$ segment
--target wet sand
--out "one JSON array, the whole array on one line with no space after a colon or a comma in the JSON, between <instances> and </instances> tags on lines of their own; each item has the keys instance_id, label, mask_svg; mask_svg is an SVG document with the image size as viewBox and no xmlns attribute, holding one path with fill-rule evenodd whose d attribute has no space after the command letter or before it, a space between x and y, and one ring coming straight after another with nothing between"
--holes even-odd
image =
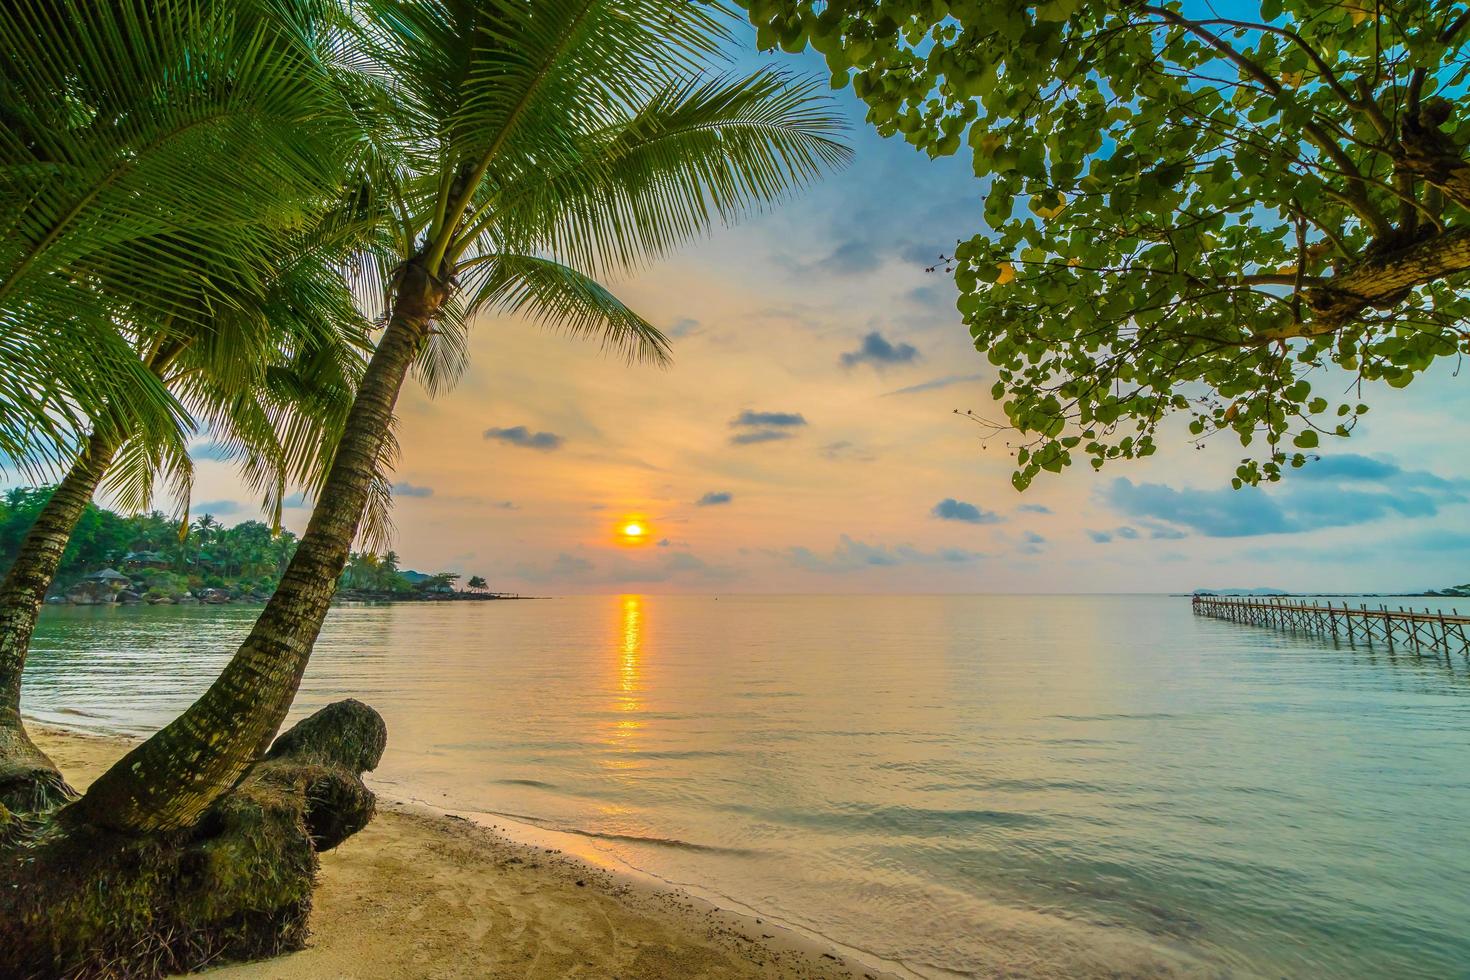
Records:
<instances>
[{"instance_id":1,"label":"wet sand","mask_svg":"<svg viewBox=\"0 0 1470 980\"><path fill-rule=\"evenodd\" d=\"M363 831L323 857L307 949L268 961L227 965L205 972L212 977L251 980L311 978L624 978L856 978L870 980L895 976L758 918L717 908L702 899L594 865L559 848L514 840L493 828L423 806L379 798L379 816ZM72 733L36 726L31 734L79 789L127 750L129 740Z\"/></svg>"}]
</instances>

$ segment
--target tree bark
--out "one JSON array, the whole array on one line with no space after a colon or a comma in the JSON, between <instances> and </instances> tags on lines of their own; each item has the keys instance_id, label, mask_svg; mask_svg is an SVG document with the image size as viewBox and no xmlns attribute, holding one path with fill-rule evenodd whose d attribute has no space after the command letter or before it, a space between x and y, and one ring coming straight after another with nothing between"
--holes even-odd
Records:
<instances>
[{"instance_id":1,"label":"tree bark","mask_svg":"<svg viewBox=\"0 0 1470 980\"><path fill-rule=\"evenodd\" d=\"M193 826L212 803L238 781L267 746L287 714L359 527L402 383L449 291L444 282L427 273L419 256L402 267L390 319L357 392L343 435L307 528L281 582L250 633L217 680L188 710L105 772L80 800L63 810L62 818L96 827L130 831L164 831Z\"/></svg>"},{"instance_id":2,"label":"tree bark","mask_svg":"<svg viewBox=\"0 0 1470 980\"><path fill-rule=\"evenodd\" d=\"M1398 249L1368 256L1347 271L1305 291L1304 297L1310 314L1301 321L1265 330L1258 335L1261 342L1334 333L1370 309L1389 309L1403 301L1412 289L1453 275L1470 272L1470 225L1432 236Z\"/></svg>"},{"instance_id":3,"label":"tree bark","mask_svg":"<svg viewBox=\"0 0 1470 980\"><path fill-rule=\"evenodd\" d=\"M29 740L19 713L21 680L26 658L42 605L72 535L116 453L119 441L98 431L90 438L89 443L45 505L23 540L18 554L0 587L0 803L15 811L43 810L53 801L75 797L50 759Z\"/></svg>"}]
</instances>

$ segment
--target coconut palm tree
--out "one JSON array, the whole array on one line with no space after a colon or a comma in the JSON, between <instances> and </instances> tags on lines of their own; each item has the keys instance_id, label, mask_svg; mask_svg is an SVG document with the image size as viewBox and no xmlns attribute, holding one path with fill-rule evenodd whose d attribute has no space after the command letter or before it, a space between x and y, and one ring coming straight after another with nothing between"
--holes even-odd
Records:
<instances>
[{"instance_id":1,"label":"coconut palm tree","mask_svg":"<svg viewBox=\"0 0 1470 980\"><path fill-rule=\"evenodd\" d=\"M120 324L198 321L229 300L214 294L199 306L199 261L213 256L258 259L279 253L278 231L310 217L321 189L341 180L343 151L351 146L352 115L333 110L317 25L321 4L312 1L123 0L102 5L84 0L8 3L0 7L0 345L7 369L0 373L0 455L29 475L67 469L99 427L164 434L176 426L183 409L159 382L155 367L172 359L171 344L150 345ZM250 272L237 272L236 292L251 290Z\"/></svg>"},{"instance_id":2,"label":"coconut palm tree","mask_svg":"<svg viewBox=\"0 0 1470 980\"><path fill-rule=\"evenodd\" d=\"M8 367L0 383L0 451L22 467L54 463L68 467L0 586L0 801L40 809L50 795L68 792L55 768L28 740L18 713L21 675L40 606L73 530L100 485L129 509L146 506L160 472L186 497L190 467L185 441L201 425L213 434L277 511L287 480L320 481L364 360L366 326L337 267L360 243L362 201L343 198L361 142L333 50L317 45L332 12L313 3L135 2L6 5L0 16L0 193L9 227L0 255L0 342Z\"/></svg>"},{"instance_id":3,"label":"coconut palm tree","mask_svg":"<svg viewBox=\"0 0 1470 980\"><path fill-rule=\"evenodd\" d=\"M847 150L834 138L840 125L811 86L768 71L737 78L705 75L726 35L712 7L678 0L367 0L354 5L361 49L379 65L401 114L390 235L396 254L384 277L384 330L361 382L310 522L274 596L221 676L186 712L103 774L69 811L70 817L101 828L144 831L188 826L261 755L288 711L376 482L399 391L414 367L432 394L450 382L463 362L466 328L477 313L513 312L600 342L630 357L662 363L668 355L666 338L592 278L660 255L710 227L767 203L843 161Z\"/></svg>"}]
</instances>

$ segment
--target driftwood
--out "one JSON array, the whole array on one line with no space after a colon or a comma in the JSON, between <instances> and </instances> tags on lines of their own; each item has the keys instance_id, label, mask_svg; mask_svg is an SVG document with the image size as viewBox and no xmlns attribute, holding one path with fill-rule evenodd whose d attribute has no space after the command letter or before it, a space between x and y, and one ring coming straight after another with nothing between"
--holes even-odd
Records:
<instances>
[{"instance_id":1,"label":"driftwood","mask_svg":"<svg viewBox=\"0 0 1470 980\"><path fill-rule=\"evenodd\" d=\"M0 977L160 977L227 960L255 959L303 947L320 852L334 847L368 824L376 801L359 776L377 765L386 744L386 729L378 712L356 700L332 703L283 734L235 788L215 802L194 827L132 836L82 824L67 807L40 812L18 812L0 804Z\"/></svg>"}]
</instances>

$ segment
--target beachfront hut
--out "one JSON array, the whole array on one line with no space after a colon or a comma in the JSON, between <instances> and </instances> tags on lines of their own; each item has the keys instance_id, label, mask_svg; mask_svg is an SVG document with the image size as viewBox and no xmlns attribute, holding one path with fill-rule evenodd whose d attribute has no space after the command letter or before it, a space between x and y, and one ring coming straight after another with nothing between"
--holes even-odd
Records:
<instances>
[{"instance_id":1,"label":"beachfront hut","mask_svg":"<svg viewBox=\"0 0 1470 980\"><path fill-rule=\"evenodd\" d=\"M123 557L123 566L130 569L156 568L161 569L169 567L171 563L167 556L155 551L144 551L140 552L130 552Z\"/></svg>"},{"instance_id":2,"label":"beachfront hut","mask_svg":"<svg viewBox=\"0 0 1470 980\"><path fill-rule=\"evenodd\" d=\"M84 576L84 580L103 583L120 587L129 585L131 580L125 575L110 568L105 568Z\"/></svg>"}]
</instances>

